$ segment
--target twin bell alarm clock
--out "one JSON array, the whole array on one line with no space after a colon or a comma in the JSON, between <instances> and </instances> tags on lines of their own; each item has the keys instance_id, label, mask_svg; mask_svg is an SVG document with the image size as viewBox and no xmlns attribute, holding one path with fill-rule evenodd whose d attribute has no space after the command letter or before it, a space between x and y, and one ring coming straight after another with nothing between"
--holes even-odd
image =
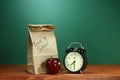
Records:
<instances>
[{"instance_id":1,"label":"twin bell alarm clock","mask_svg":"<svg viewBox=\"0 0 120 80\"><path fill-rule=\"evenodd\" d=\"M82 45L81 43L77 42L72 42L65 51L66 54L65 55L63 60L63 64L67 71L71 73L82 73L86 68L88 63L86 55L86 51ZM74 46L76 45L79 47L72 47L74 44Z\"/></svg>"}]
</instances>

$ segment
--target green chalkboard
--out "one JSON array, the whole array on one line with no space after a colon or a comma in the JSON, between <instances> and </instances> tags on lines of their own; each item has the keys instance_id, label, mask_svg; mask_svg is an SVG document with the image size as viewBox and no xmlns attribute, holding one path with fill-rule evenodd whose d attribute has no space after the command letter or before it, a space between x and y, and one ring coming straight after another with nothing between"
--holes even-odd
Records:
<instances>
[{"instance_id":1,"label":"green chalkboard","mask_svg":"<svg viewBox=\"0 0 120 80\"><path fill-rule=\"evenodd\" d=\"M53 24L56 26L55 33L57 41L58 49L59 56L62 62L63 57L65 54L64 52L67 47L69 43L74 41L81 42L84 46L87 52L87 56L88 58L89 64L120 64L120 4L120 0L0 0L0 64L26 64L27 62L27 46L28 34L27 25L30 24Z\"/></svg>"}]
</instances>

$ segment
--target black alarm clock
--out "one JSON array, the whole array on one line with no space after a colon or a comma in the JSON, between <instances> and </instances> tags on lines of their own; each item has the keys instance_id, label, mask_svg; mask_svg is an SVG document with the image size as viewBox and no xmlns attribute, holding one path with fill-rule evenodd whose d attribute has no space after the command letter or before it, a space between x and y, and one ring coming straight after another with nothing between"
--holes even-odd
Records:
<instances>
[{"instance_id":1,"label":"black alarm clock","mask_svg":"<svg viewBox=\"0 0 120 80\"><path fill-rule=\"evenodd\" d=\"M86 55L86 51L82 45L81 43L77 42L72 42L65 51L66 54L65 55L63 60L63 64L65 68L66 68L68 72L73 73L82 73L86 68L88 63ZM73 43L75 45L76 44L80 46L77 48L72 47Z\"/></svg>"}]
</instances>

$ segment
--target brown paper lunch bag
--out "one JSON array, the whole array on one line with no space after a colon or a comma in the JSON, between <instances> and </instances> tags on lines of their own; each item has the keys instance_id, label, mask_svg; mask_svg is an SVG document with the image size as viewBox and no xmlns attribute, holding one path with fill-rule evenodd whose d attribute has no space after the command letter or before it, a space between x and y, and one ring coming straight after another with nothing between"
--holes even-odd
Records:
<instances>
[{"instance_id":1,"label":"brown paper lunch bag","mask_svg":"<svg viewBox=\"0 0 120 80\"><path fill-rule=\"evenodd\" d=\"M28 25L29 36L28 37L28 48L27 63L27 71L31 73L37 74L46 73L45 61L52 56L53 57L58 58L58 54L56 40L54 32L55 26L50 24L41 24L33 25L35 24L32 24Z\"/></svg>"}]
</instances>

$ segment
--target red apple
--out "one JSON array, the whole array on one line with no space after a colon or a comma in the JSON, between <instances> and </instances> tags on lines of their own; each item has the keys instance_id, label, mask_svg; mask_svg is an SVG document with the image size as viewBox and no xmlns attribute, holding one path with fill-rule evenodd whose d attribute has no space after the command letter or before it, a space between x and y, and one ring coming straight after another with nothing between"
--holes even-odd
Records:
<instances>
[{"instance_id":1,"label":"red apple","mask_svg":"<svg viewBox=\"0 0 120 80\"><path fill-rule=\"evenodd\" d=\"M61 68L61 64L59 58L55 58L51 57L52 58L47 59L46 64L46 68L48 73L51 74L55 74L59 73L59 72Z\"/></svg>"}]
</instances>

